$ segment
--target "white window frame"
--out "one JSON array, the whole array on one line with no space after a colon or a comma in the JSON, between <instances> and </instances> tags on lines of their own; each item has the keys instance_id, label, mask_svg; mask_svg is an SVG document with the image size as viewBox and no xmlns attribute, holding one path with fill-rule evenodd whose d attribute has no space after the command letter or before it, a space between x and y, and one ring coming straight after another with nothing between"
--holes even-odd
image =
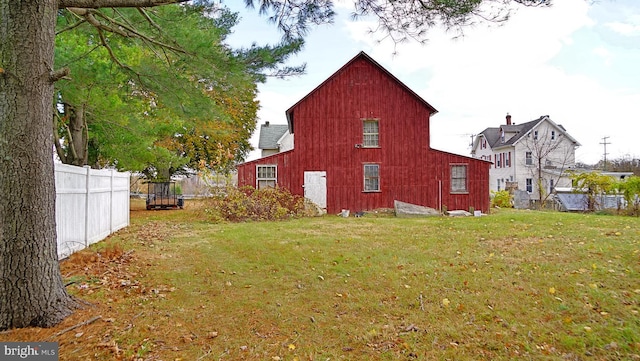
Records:
<instances>
[{"instance_id":1,"label":"white window frame","mask_svg":"<svg viewBox=\"0 0 640 361\"><path fill-rule=\"evenodd\" d=\"M461 163L450 164L450 185L451 193L468 193L468 164Z\"/></svg>"},{"instance_id":2,"label":"white window frame","mask_svg":"<svg viewBox=\"0 0 640 361\"><path fill-rule=\"evenodd\" d=\"M363 192L380 192L381 187L380 186L380 165L376 163L367 163L363 165Z\"/></svg>"},{"instance_id":3,"label":"white window frame","mask_svg":"<svg viewBox=\"0 0 640 361\"><path fill-rule=\"evenodd\" d=\"M525 165L529 166L533 165L533 153L529 151L528 150L525 154Z\"/></svg>"},{"instance_id":4,"label":"white window frame","mask_svg":"<svg viewBox=\"0 0 640 361\"><path fill-rule=\"evenodd\" d=\"M379 119L373 118L369 118L367 119L362 119L363 128L363 135L362 144L363 148L379 148ZM375 123L375 130L367 126Z\"/></svg>"},{"instance_id":5,"label":"white window frame","mask_svg":"<svg viewBox=\"0 0 640 361\"><path fill-rule=\"evenodd\" d=\"M531 178L526 178L526 190L529 194L533 193L533 179Z\"/></svg>"},{"instance_id":6,"label":"white window frame","mask_svg":"<svg viewBox=\"0 0 640 361\"><path fill-rule=\"evenodd\" d=\"M256 189L262 189L268 187L275 188L277 185L277 165L271 164L261 164L256 166ZM263 172L261 172L261 168L266 170L267 169L273 169L272 174L266 174Z\"/></svg>"}]
</instances>

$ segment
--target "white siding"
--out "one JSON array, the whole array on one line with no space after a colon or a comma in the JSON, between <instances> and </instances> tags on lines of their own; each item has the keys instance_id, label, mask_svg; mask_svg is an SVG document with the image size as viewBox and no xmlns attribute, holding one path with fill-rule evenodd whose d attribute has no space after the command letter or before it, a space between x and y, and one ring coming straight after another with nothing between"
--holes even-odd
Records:
<instances>
[{"instance_id":1,"label":"white siding","mask_svg":"<svg viewBox=\"0 0 640 361\"><path fill-rule=\"evenodd\" d=\"M539 194L537 181L539 176L538 171L539 164L537 155L543 155L543 159L541 162L542 173L541 171L542 185L545 189L544 193L548 194L551 181L553 181L554 186L563 187L571 184L570 178L565 174L560 177L560 173L575 167L575 147L571 139L566 136L564 131L547 121L543 121L526 136L519 140L516 145L516 151L518 159L517 168L518 166L517 178L519 189L525 190L526 182L527 178L533 178L533 190L531 194L531 200L539 200ZM525 165L526 152L530 151L533 153L533 165ZM535 142L538 142L538 149L542 148L542 151L535 149ZM552 131L555 135L555 139L552 139ZM537 130L537 140L535 139L536 135Z\"/></svg>"},{"instance_id":2,"label":"white siding","mask_svg":"<svg viewBox=\"0 0 640 361\"><path fill-rule=\"evenodd\" d=\"M551 181L558 187L570 186L571 180L566 175L558 176L562 172L575 167L575 145L572 138L554 123L546 119L538 124L529 134L520 139L512 146L500 147L500 143L493 150L488 143L483 149L482 144L483 137L479 136L478 141L474 143L475 148L473 154L475 158L489 160L493 163L490 169L490 191L504 190L507 181L517 182L519 190L526 190L526 179L530 177L533 181L532 199L536 200L540 197L537 188L538 170L538 163L535 155L543 152L536 153L533 145L536 130L539 144L546 143L547 148L554 148L550 153L544 155L542 165L542 181L548 193ZM503 154L507 155L511 152L511 161L508 167L502 159L499 167L495 157ZM526 165L526 154L529 150L533 152L533 164ZM509 140L516 133L506 133L504 139ZM555 139L551 140L552 134ZM557 144L555 148L551 146Z\"/></svg>"}]
</instances>

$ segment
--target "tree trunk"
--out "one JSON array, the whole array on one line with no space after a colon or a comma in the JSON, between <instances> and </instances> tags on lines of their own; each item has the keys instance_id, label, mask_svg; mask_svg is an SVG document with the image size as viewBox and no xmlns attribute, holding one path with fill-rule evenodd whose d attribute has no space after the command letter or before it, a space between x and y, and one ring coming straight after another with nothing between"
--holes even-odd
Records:
<instances>
[{"instance_id":1,"label":"tree trunk","mask_svg":"<svg viewBox=\"0 0 640 361\"><path fill-rule=\"evenodd\" d=\"M28 1L0 0L0 104L0 226L0 330L9 328L33 326L49 327L58 323L71 313L75 303L64 288L57 257L55 214L55 190L52 145L53 63L54 34L57 8L57 0L32 0Z\"/></svg>"},{"instance_id":2,"label":"tree trunk","mask_svg":"<svg viewBox=\"0 0 640 361\"><path fill-rule=\"evenodd\" d=\"M88 128L86 123L85 110L84 105L78 106L73 106L69 104L64 104L64 113L67 118L68 124L64 124L60 125L56 119L57 114L54 114L54 122L53 131L55 148L59 158L63 163L78 166L83 166L88 164ZM58 134L60 127L64 132L66 147L62 147L60 135Z\"/></svg>"},{"instance_id":3,"label":"tree trunk","mask_svg":"<svg viewBox=\"0 0 640 361\"><path fill-rule=\"evenodd\" d=\"M70 114L69 124L69 128L71 136L70 143L72 143L76 155L71 164L78 166L85 166L88 162L88 132L85 115L85 107L81 105L76 107L72 107L72 110Z\"/></svg>"}]
</instances>

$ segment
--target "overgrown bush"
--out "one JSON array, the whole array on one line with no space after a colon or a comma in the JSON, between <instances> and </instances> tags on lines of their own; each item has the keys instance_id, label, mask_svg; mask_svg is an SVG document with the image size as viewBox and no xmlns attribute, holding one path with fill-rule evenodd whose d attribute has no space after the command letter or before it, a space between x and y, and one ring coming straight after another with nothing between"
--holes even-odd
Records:
<instances>
[{"instance_id":1,"label":"overgrown bush","mask_svg":"<svg viewBox=\"0 0 640 361\"><path fill-rule=\"evenodd\" d=\"M491 203L492 207L508 208L512 208L513 207L511 194L506 190L503 190L499 191L492 191L492 198Z\"/></svg>"},{"instance_id":2,"label":"overgrown bush","mask_svg":"<svg viewBox=\"0 0 640 361\"><path fill-rule=\"evenodd\" d=\"M279 188L266 188L258 190L249 186L239 188L233 187L228 187L214 195L210 202L206 208L206 212L213 220L220 221L240 222L251 220L256 221L281 220L304 215L305 213L304 198L300 196L291 194L287 189Z\"/></svg>"}]
</instances>

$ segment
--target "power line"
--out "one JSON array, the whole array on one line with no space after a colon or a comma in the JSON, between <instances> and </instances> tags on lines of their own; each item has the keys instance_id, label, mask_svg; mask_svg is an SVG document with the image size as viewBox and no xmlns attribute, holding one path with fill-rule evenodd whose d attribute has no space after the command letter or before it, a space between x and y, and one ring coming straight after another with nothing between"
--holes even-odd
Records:
<instances>
[{"instance_id":1,"label":"power line","mask_svg":"<svg viewBox=\"0 0 640 361\"><path fill-rule=\"evenodd\" d=\"M602 138L603 142L602 142L598 144L602 144L604 147L604 163L603 170L607 171L606 170L607 164L607 154L608 154L606 149L607 145L612 144L608 142L607 143L607 139L611 137L607 136Z\"/></svg>"}]
</instances>

